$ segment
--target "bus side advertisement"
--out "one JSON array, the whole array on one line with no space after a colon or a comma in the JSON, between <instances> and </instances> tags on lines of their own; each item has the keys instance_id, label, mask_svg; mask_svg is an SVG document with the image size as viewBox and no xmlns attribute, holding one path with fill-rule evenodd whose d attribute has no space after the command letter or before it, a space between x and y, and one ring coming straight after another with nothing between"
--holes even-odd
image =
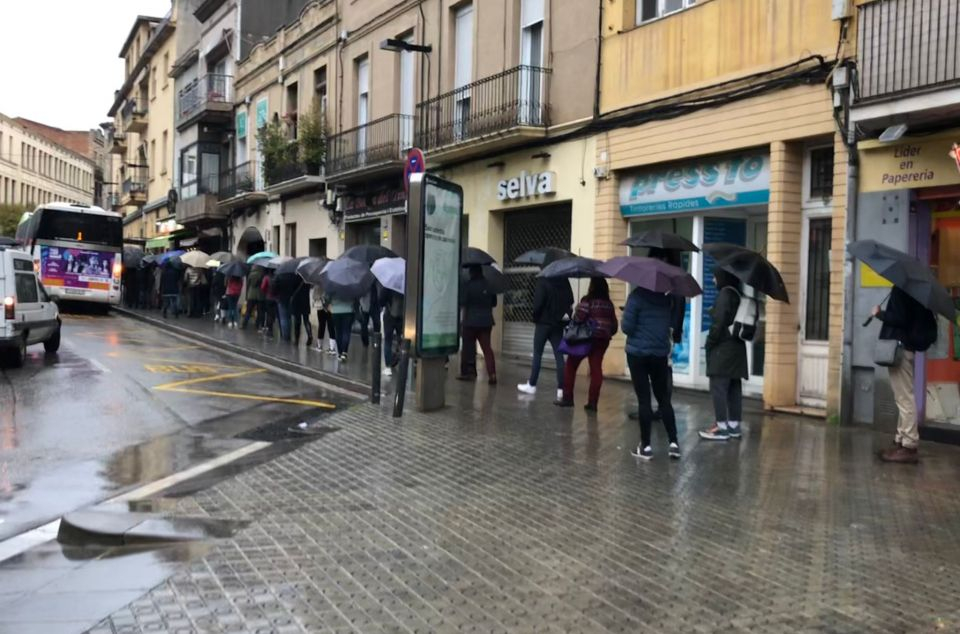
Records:
<instances>
[{"instance_id":1,"label":"bus side advertisement","mask_svg":"<svg viewBox=\"0 0 960 634\"><path fill-rule=\"evenodd\" d=\"M120 255L114 252L46 246L42 246L40 255L41 277L42 283L48 287L58 287L66 289L76 289L109 291L111 287L113 269L115 260Z\"/></svg>"}]
</instances>

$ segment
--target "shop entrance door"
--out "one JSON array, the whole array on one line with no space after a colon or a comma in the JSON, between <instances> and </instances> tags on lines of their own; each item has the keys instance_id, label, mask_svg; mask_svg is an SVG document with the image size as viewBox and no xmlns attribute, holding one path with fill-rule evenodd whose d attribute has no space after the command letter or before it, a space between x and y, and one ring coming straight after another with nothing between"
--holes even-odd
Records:
<instances>
[{"instance_id":1,"label":"shop entrance door","mask_svg":"<svg viewBox=\"0 0 960 634\"><path fill-rule=\"evenodd\" d=\"M832 219L829 215L819 214L805 217L802 240L801 286L802 290L800 324L800 375L798 383L798 400L801 405L823 409L826 405L829 341L830 283L829 257L832 235Z\"/></svg>"},{"instance_id":2,"label":"shop entrance door","mask_svg":"<svg viewBox=\"0 0 960 634\"><path fill-rule=\"evenodd\" d=\"M534 290L539 267L512 264L517 257L528 250L551 246L569 249L571 241L571 203L566 203L524 211L507 212L504 216L503 271L508 280L508 291L502 296L503 310L503 331L502 354L525 359L532 358L534 324L532 314ZM552 363L552 355L547 353L543 355L544 366ZM582 290L586 292L586 285L582 284Z\"/></svg>"},{"instance_id":3,"label":"shop entrance door","mask_svg":"<svg viewBox=\"0 0 960 634\"><path fill-rule=\"evenodd\" d=\"M917 379L919 396L926 396L925 402L921 399L917 403L924 403L924 421L960 427L960 329L945 318L938 317L939 330L936 343L923 355L918 355ZM933 200L923 206L928 209L918 223L917 245L929 235L929 261L939 280L955 299L954 303L960 305L960 230L960 210L955 197L947 200ZM924 261L923 248L918 248L918 256Z\"/></svg>"}]
</instances>

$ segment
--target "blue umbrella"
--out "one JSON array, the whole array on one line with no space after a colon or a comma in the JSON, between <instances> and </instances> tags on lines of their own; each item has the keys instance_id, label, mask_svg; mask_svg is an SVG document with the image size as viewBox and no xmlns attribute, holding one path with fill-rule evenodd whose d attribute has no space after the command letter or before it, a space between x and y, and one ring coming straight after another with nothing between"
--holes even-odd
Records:
<instances>
[{"instance_id":1,"label":"blue umbrella","mask_svg":"<svg viewBox=\"0 0 960 634\"><path fill-rule=\"evenodd\" d=\"M263 251L256 254L250 256L247 260L247 264L252 264L258 260L265 259L269 259L277 257L276 253L269 251Z\"/></svg>"},{"instance_id":2,"label":"blue umbrella","mask_svg":"<svg viewBox=\"0 0 960 634\"><path fill-rule=\"evenodd\" d=\"M174 257L178 257L184 254L186 252L182 250L175 250L171 251L168 251L160 255L157 261L160 265L164 265L167 261Z\"/></svg>"}]
</instances>

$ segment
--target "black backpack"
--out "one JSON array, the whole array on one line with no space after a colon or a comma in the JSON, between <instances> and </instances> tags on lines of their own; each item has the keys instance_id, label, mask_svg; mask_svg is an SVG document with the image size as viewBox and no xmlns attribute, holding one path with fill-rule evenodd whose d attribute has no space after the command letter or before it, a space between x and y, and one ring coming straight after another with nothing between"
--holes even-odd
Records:
<instances>
[{"instance_id":1,"label":"black backpack","mask_svg":"<svg viewBox=\"0 0 960 634\"><path fill-rule=\"evenodd\" d=\"M917 311L917 315L915 319L911 320L910 325L904 332L904 338L903 343L909 348L918 352L925 352L935 343L938 337L938 325L937 320L933 312L923 306L922 310Z\"/></svg>"}]
</instances>

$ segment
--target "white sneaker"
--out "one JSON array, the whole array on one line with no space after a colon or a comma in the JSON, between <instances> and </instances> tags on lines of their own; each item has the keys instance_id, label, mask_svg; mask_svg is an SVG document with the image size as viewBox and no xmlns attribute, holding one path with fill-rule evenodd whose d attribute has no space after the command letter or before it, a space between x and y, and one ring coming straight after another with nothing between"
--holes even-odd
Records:
<instances>
[{"instance_id":1,"label":"white sneaker","mask_svg":"<svg viewBox=\"0 0 960 634\"><path fill-rule=\"evenodd\" d=\"M392 376L393 373L391 367L387 367L383 369L383 375L388 377Z\"/></svg>"},{"instance_id":2,"label":"white sneaker","mask_svg":"<svg viewBox=\"0 0 960 634\"><path fill-rule=\"evenodd\" d=\"M527 394L532 395L536 394L537 390L536 386L531 386L528 382L523 384L518 384L517 387L518 391Z\"/></svg>"},{"instance_id":3,"label":"white sneaker","mask_svg":"<svg viewBox=\"0 0 960 634\"><path fill-rule=\"evenodd\" d=\"M557 400L563 401L563 389L562 388L557 390L556 394Z\"/></svg>"}]
</instances>

